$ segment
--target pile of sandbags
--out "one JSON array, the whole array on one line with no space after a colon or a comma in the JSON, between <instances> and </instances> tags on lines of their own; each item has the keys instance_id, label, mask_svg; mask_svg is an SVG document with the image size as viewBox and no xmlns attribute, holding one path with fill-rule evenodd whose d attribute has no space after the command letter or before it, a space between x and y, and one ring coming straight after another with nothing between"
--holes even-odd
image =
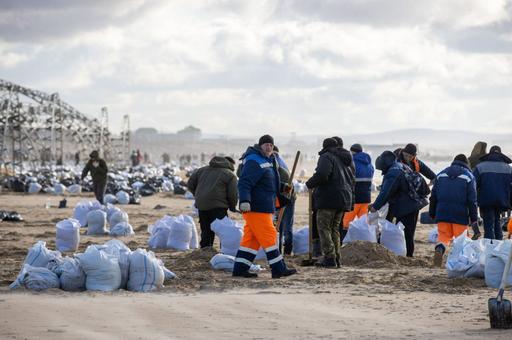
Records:
<instances>
[{"instance_id":1,"label":"pile of sandbags","mask_svg":"<svg viewBox=\"0 0 512 340\"><path fill-rule=\"evenodd\" d=\"M106 291L113 291L119 289L125 289L144 292L162 288L164 280L175 278L175 274L166 268L161 260L157 259L154 254L143 249L138 249L132 252L121 240L111 240L102 245L89 245L84 253L75 254L75 258L69 257L62 258L60 252L47 250L44 242L40 241L30 249L19 275L15 281L10 285L11 289L22 287L34 290L43 290L51 288L60 288L67 291L81 291L85 290Z\"/></svg>"},{"instance_id":2,"label":"pile of sandbags","mask_svg":"<svg viewBox=\"0 0 512 340\"><path fill-rule=\"evenodd\" d=\"M186 215L180 215L176 217L166 216L147 228L150 235L148 242L149 247L153 249L161 248L172 249L183 251L191 249L197 249L199 246L197 230L193 218Z\"/></svg>"},{"instance_id":3,"label":"pile of sandbags","mask_svg":"<svg viewBox=\"0 0 512 340\"><path fill-rule=\"evenodd\" d=\"M377 243L377 226L373 224L369 224L367 221L367 215L364 215L359 218L357 216L350 224L346 235L342 243L349 243L357 241L367 241L373 243Z\"/></svg>"}]
</instances>

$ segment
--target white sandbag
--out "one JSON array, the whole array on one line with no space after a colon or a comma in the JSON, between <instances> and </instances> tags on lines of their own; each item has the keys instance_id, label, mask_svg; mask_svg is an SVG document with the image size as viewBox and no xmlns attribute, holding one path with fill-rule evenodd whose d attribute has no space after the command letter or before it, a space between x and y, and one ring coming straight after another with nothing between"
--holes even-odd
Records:
<instances>
[{"instance_id":1,"label":"white sandbag","mask_svg":"<svg viewBox=\"0 0 512 340\"><path fill-rule=\"evenodd\" d=\"M77 251L80 240L80 224L78 220L74 219L66 219L61 221L56 224L56 247L58 251L65 252L72 252Z\"/></svg>"},{"instance_id":2,"label":"white sandbag","mask_svg":"<svg viewBox=\"0 0 512 340\"><path fill-rule=\"evenodd\" d=\"M171 228L171 224L174 218L170 216L166 216L161 219L154 224L148 227L148 231L151 235L148 241L148 246L153 249L163 249L167 247L167 241L168 241Z\"/></svg>"},{"instance_id":3,"label":"white sandbag","mask_svg":"<svg viewBox=\"0 0 512 340\"><path fill-rule=\"evenodd\" d=\"M186 199L190 199L192 200L194 199L194 195L189 191L186 191L184 195L185 200Z\"/></svg>"},{"instance_id":4,"label":"white sandbag","mask_svg":"<svg viewBox=\"0 0 512 340\"><path fill-rule=\"evenodd\" d=\"M222 219L217 219L211 223L210 229L218 236L220 242L221 248L221 252L227 255L236 256L243 234L243 226L237 223L233 220L226 216Z\"/></svg>"},{"instance_id":5,"label":"white sandbag","mask_svg":"<svg viewBox=\"0 0 512 340\"><path fill-rule=\"evenodd\" d=\"M507 260L508 260L509 252L512 244L510 240L505 240L499 244L489 250L486 257L485 272L485 281L487 286L494 288L499 288ZM512 285L512 266L505 283L509 286Z\"/></svg>"},{"instance_id":6,"label":"white sandbag","mask_svg":"<svg viewBox=\"0 0 512 340\"><path fill-rule=\"evenodd\" d=\"M117 197L111 194L106 194L104 197L104 203L107 204L113 204L117 203Z\"/></svg>"},{"instance_id":7,"label":"white sandbag","mask_svg":"<svg viewBox=\"0 0 512 340\"><path fill-rule=\"evenodd\" d=\"M163 268L164 275L164 279L167 280L173 279L177 278L177 275L173 272L166 268L162 261L160 260L161 263L160 263L162 270Z\"/></svg>"},{"instance_id":8,"label":"white sandbag","mask_svg":"<svg viewBox=\"0 0 512 340\"><path fill-rule=\"evenodd\" d=\"M53 186L55 196L56 195L63 195L66 191L66 186L60 183L58 183Z\"/></svg>"},{"instance_id":9,"label":"white sandbag","mask_svg":"<svg viewBox=\"0 0 512 340\"><path fill-rule=\"evenodd\" d=\"M430 243L437 244L438 242L438 227L436 226L429 231L428 236L428 242Z\"/></svg>"},{"instance_id":10,"label":"white sandbag","mask_svg":"<svg viewBox=\"0 0 512 340\"><path fill-rule=\"evenodd\" d=\"M115 213L123 211L121 209L117 207L110 203L107 203L104 208L103 211L105 211L107 215L107 220L109 223L110 225L110 220Z\"/></svg>"},{"instance_id":11,"label":"white sandbag","mask_svg":"<svg viewBox=\"0 0 512 340\"><path fill-rule=\"evenodd\" d=\"M348 230L346 235L342 243L348 243L356 241L368 241L373 243L377 243L376 229L378 228L374 225L369 225L367 222L367 215L363 215L361 218L357 218L351 222L350 222Z\"/></svg>"},{"instance_id":12,"label":"white sandbag","mask_svg":"<svg viewBox=\"0 0 512 340\"><path fill-rule=\"evenodd\" d=\"M131 185L132 189L136 190L134 191L139 191L145 184L143 182L137 181L135 182Z\"/></svg>"},{"instance_id":13,"label":"white sandbag","mask_svg":"<svg viewBox=\"0 0 512 340\"><path fill-rule=\"evenodd\" d=\"M82 186L78 184L72 184L74 185L70 185L67 189L67 192L71 194L80 194L82 191Z\"/></svg>"},{"instance_id":14,"label":"white sandbag","mask_svg":"<svg viewBox=\"0 0 512 340\"><path fill-rule=\"evenodd\" d=\"M230 255L222 254L216 254L211 258L210 263L213 269L216 270L223 270L231 272L233 272L235 260L235 257ZM260 265L258 265L252 264L249 270L250 272L254 272L256 273L261 271L262 269Z\"/></svg>"},{"instance_id":15,"label":"white sandbag","mask_svg":"<svg viewBox=\"0 0 512 340\"><path fill-rule=\"evenodd\" d=\"M107 242L100 248L107 253L116 257L117 258L121 273L121 284L119 288L126 289L129 276L129 257L132 251L120 240L115 239Z\"/></svg>"},{"instance_id":16,"label":"white sandbag","mask_svg":"<svg viewBox=\"0 0 512 340\"><path fill-rule=\"evenodd\" d=\"M193 236L195 228L195 225L192 219L188 216L181 215L176 217L172 223L171 222L171 227L168 240L167 241L166 247L182 251L190 249L191 244L193 240ZM197 230L196 232L196 243L197 241Z\"/></svg>"},{"instance_id":17,"label":"white sandbag","mask_svg":"<svg viewBox=\"0 0 512 340\"><path fill-rule=\"evenodd\" d=\"M121 272L117 257L97 248L94 246L89 246L84 253L76 254L82 268L86 275L86 286L87 290L108 291L117 290L121 285Z\"/></svg>"},{"instance_id":18,"label":"white sandbag","mask_svg":"<svg viewBox=\"0 0 512 340\"><path fill-rule=\"evenodd\" d=\"M139 248L131 253L129 257L130 268L129 273L129 277L127 285L128 290L132 291L145 292L162 288L163 286L165 275L162 267L152 251L147 252L146 250Z\"/></svg>"},{"instance_id":19,"label":"white sandbag","mask_svg":"<svg viewBox=\"0 0 512 340\"><path fill-rule=\"evenodd\" d=\"M168 181L164 181L162 184L162 191L165 192L174 192L174 186L172 182Z\"/></svg>"},{"instance_id":20,"label":"white sandbag","mask_svg":"<svg viewBox=\"0 0 512 340\"><path fill-rule=\"evenodd\" d=\"M87 235L103 235L108 234L108 230L106 228L106 213L101 210L92 210L87 215Z\"/></svg>"},{"instance_id":21,"label":"white sandbag","mask_svg":"<svg viewBox=\"0 0 512 340\"><path fill-rule=\"evenodd\" d=\"M48 268L54 272L59 278L60 284L60 288L66 291L82 291L86 289L85 285L86 277L85 273L82 269L78 260L74 258L69 257L65 257L59 261L53 261L56 265L51 266L52 262L49 263Z\"/></svg>"},{"instance_id":22,"label":"white sandbag","mask_svg":"<svg viewBox=\"0 0 512 340\"><path fill-rule=\"evenodd\" d=\"M110 235L118 237L123 236L128 236L133 235L135 234L132 227L129 223L125 222L120 222L110 228Z\"/></svg>"},{"instance_id":23,"label":"white sandbag","mask_svg":"<svg viewBox=\"0 0 512 340\"><path fill-rule=\"evenodd\" d=\"M129 194L124 191L119 191L116 195L117 202L120 204L126 205L124 204L129 204L130 200L130 198Z\"/></svg>"},{"instance_id":24,"label":"white sandbag","mask_svg":"<svg viewBox=\"0 0 512 340\"><path fill-rule=\"evenodd\" d=\"M16 280L9 286L12 290L18 288L22 286L26 288L31 290L40 291L52 288L59 288L60 285L58 276L54 273L48 269L44 267L35 267L25 264L22 269Z\"/></svg>"},{"instance_id":25,"label":"white sandbag","mask_svg":"<svg viewBox=\"0 0 512 340\"><path fill-rule=\"evenodd\" d=\"M32 194L36 194L40 192L42 188L42 187L39 183L35 182L31 182L28 189L28 193Z\"/></svg>"},{"instance_id":26,"label":"white sandbag","mask_svg":"<svg viewBox=\"0 0 512 340\"><path fill-rule=\"evenodd\" d=\"M385 205L381 207L378 211L373 212L369 212L367 215L367 220L366 220L369 225L374 225L378 227L378 222L386 219L389 209L389 205L387 202Z\"/></svg>"},{"instance_id":27,"label":"white sandbag","mask_svg":"<svg viewBox=\"0 0 512 340\"><path fill-rule=\"evenodd\" d=\"M473 241L469 238L468 238L466 233L464 233L459 236L453 241L452 247L447 259L446 264L447 273L449 278L454 278L463 277L467 270L473 266L474 264L478 263L480 254L476 248L472 245Z\"/></svg>"},{"instance_id":28,"label":"white sandbag","mask_svg":"<svg viewBox=\"0 0 512 340\"><path fill-rule=\"evenodd\" d=\"M482 238L472 242L472 247L477 251L479 255L479 259L477 263L473 264L464 274L464 278L485 278L485 272L486 248L488 252L498 245L502 241L486 239Z\"/></svg>"},{"instance_id":29,"label":"white sandbag","mask_svg":"<svg viewBox=\"0 0 512 340\"><path fill-rule=\"evenodd\" d=\"M127 213L121 210L118 210L120 211L113 212L110 218L108 219L111 226L117 225L118 224L122 222L128 223L129 221L129 217Z\"/></svg>"},{"instance_id":30,"label":"white sandbag","mask_svg":"<svg viewBox=\"0 0 512 340\"><path fill-rule=\"evenodd\" d=\"M299 229L293 231L293 252L295 255L306 254L309 252L309 228L306 226Z\"/></svg>"},{"instance_id":31,"label":"white sandbag","mask_svg":"<svg viewBox=\"0 0 512 340\"><path fill-rule=\"evenodd\" d=\"M181 215L177 217L177 221L183 221L183 222L188 224L191 229L191 239L189 244L189 248L192 249L198 249L199 247L199 239L196 226L194 221L192 217L188 215Z\"/></svg>"},{"instance_id":32,"label":"white sandbag","mask_svg":"<svg viewBox=\"0 0 512 340\"><path fill-rule=\"evenodd\" d=\"M380 244L397 255L400 256L406 256L406 244L404 232L404 225L400 222L396 225L384 219L379 219L379 225L381 232L380 240Z\"/></svg>"},{"instance_id":33,"label":"white sandbag","mask_svg":"<svg viewBox=\"0 0 512 340\"><path fill-rule=\"evenodd\" d=\"M73 218L79 221L80 225L84 228L87 224L87 215L92 208L92 206L91 202L83 201L84 202L79 202L75 207L73 213Z\"/></svg>"},{"instance_id":34,"label":"white sandbag","mask_svg":"<svg viewBox=\"0 0 512 340\"><path fill-rule=\"evenodd\" d=\"M30 248L26 257L23 264L27 264L33 267L46 267L48 264L48 262L56 258L61 258L61 253L58 251L52 251L46 248L46 242L42 241L38 241Z\"/></svg>"}]
</instances>

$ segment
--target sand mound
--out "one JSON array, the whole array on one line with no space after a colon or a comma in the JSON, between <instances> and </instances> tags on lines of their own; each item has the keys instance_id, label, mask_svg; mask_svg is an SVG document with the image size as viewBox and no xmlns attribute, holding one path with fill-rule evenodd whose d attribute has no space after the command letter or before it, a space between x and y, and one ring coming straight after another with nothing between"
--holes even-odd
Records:
<instances>
[{"instance_id":1,"label":"sand mound","mask_svg":"<svg viewBox=\"0 0 512 340\"><path fill-rule=\"evenodd\" d=\"M212 270L209 262L212 257L219 252L218 250L212 247L206 247L188 252L181 256L176 259L173 264L172 268L177 271L201 271Z\"/></svg>"},{"instance_id":2,"label":"sand mound","mask_svg":"<svg viewBox=\"0 0 512 340\"><path fill-rule=\"evenodd\" d=\"M345 245L341 248L341 261L343 266L354 266L374 268L378 268L393 267L399 265L398 256L379 244L362 241L355 241L357 242L352 242Z\"/></svg>"}]
</instances>

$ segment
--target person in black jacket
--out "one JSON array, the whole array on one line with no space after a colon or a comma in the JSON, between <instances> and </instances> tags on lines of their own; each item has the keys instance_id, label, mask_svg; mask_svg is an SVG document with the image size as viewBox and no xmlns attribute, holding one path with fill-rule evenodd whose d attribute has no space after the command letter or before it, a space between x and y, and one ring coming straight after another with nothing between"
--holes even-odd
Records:
<instances>
[{"instance_id":1,"label":"person in black jacket","mask_svg":"<svg viewBox=\"0 0 512 340\"><path fill-rule=\"evenodd\" d=\"M320 265L324 267L333 268L340 265L340 225L344 212L352 209L354 201L354 183L355 179L352 167L353 163L352 156L349 151L341 148L336 140L332 138L328 138L323 141L323 148L319 153L320 157L314 174L306 183L307 189L315 189L313 194L314 202L314 208L317 209L317 223L321 246L324 257Z\"/></svg>"},{"instance_id":2,"label":"person in black jacket","mask_svg":"<svg viewBox=\"0 0 512 340\"><path fill-rule=\"evenodd\" d=\"M105 161L99 157L99 152L95 150L90 153L90 158L83 170L81 177L82 181L90 171L93 183L93 190L96 198L102 205L107 183L107 177L108 169Z\"/></svg>"},{"instance_id":3,"label":"person in black jacket","mask_svg":"<svg viewBox=\"0 0 512 340\"><path fill-rule=\"evenodd\" d=\"M414 144L410 143L403 148L399 151L398 160L402 163L410 167L414 171L421 174L430 180L432 184L436 177L436 174L423 162L417 158L417 148Z\"/></svg>"}]
</instances>

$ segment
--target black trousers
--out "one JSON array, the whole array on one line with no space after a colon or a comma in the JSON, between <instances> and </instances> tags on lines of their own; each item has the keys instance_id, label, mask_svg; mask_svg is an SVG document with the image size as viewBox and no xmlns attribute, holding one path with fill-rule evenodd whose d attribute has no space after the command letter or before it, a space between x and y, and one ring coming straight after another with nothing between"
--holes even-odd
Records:
<instances>
[{"instance_id":1,"label":"black trousers","mask_svg":"<svg viewBox=\"0 0 512 340\"><path fill-rule=\"evenodd\" d=\"M227 216L227 208L216 208L209 210L199 210L199 221L201 229L201 235L200 246L201 248L208 247L212 247L214 242L215 234L211 229L211 223L217 219L221 219Z\"/></svg>"},{"instance_id":2,"label":"black trousers","mask_svg":"<svg viewBox=\"0 0 512 340\"><path fill-rule=\"evenodd\" d=\"M404 231L407 251L407 257L413 257L414 251L414 237L418 219L419 211L415 211L415 212L396 218L396 223L401 222L405 227Z\"/></svg>"},{"instance_id":3,"label":"black trousers","mask_svg":"<svg viewBox=\"0 0 512 340\"><path fill-rule=\"evenodd\" d=\"M105 203L103 201L106 189L106 182L93 182L93 190L96 198L101 204Z\"/></svg>"}]
</instances>

